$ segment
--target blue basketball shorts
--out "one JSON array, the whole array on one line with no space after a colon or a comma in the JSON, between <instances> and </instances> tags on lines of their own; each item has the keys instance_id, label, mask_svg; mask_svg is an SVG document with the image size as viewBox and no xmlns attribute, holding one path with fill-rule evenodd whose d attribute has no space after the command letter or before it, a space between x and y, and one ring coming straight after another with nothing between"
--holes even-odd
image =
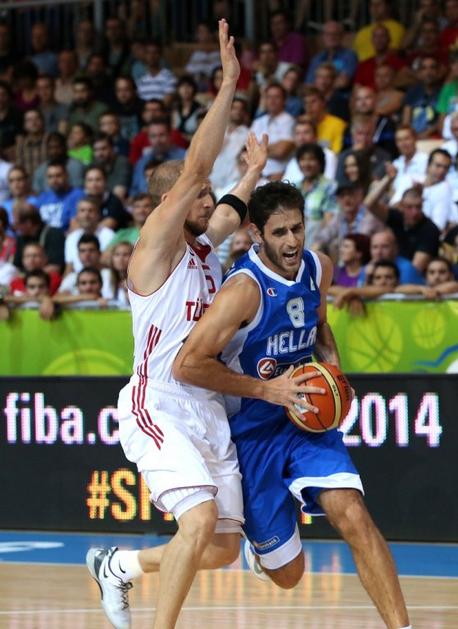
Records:
<instances>
[{"instance_id":1,"label":"blue basketball shorts","mask_svg":"<svg viewBox=\"0 0 458 629\"><path fill-rule=\"evenodd\" d=\"M237 439L236 444L242 478L245 519L244 531L261 560L261 564L267 568L274 569L281 567L296 557L301 551L294 497L299 501L303 512L316 516L324 514L317 499L323 489L352 488L364 493L361 480L344 443L342 432L334 430L318 434L302 432L288 423L273 430Z\"/></svg>"}]
</instances>

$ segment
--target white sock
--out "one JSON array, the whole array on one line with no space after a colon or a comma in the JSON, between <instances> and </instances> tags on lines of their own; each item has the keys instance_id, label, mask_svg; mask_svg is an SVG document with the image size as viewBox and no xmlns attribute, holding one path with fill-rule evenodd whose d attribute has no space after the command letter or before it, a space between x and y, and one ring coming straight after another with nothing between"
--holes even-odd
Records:
<instances>
[{"instance_id":1,"label":"white sock","mask_svg":"<svg viewBox=\"0 0 458 629\"><path fill-rule=\"evenodd\" d=\"M138 550L132 551L122 550L118 550L113 556L110 567L114 574L125 582L142 576L144 572L141 567L138 558L139 552Z\"/></svg>"},{"instance_id":2,"label":"white sock","mask_svg":"<svg viewBox=\"0 0 458 629\"><path fill-rule=\"evenodd\" d=\"M402 629L412 629L412 626L410 625L408 626L399 628Z\"/></svg>"}]
</instances>

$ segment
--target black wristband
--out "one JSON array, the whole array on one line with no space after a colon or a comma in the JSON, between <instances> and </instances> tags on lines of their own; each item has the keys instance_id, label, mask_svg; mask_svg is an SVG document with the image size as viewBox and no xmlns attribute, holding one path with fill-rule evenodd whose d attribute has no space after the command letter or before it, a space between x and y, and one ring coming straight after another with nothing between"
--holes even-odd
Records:
<instances>
[{"instance_id":1,"label":"black wristband","mask_svg":"<svg viewBox=\"0 0 458 629\"><path fill-rule=\"evenodd\" d=\"M246 203L235 195L231 194L226 194L218 201L217 205L226 204L232 207L236 211L239 216L242 224L246 216L248 209Z\"/></svg>"}]
</instances>

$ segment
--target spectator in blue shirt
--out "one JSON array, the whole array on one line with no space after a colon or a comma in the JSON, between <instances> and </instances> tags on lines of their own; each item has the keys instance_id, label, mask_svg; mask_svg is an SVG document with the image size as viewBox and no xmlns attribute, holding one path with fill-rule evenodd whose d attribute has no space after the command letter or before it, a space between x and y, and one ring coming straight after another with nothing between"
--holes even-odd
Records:
<instances>
[{"instance_id":1,"label":"spectator in blue shirt","mask_svg":"<svg viewBox=\"0 0 458 629\"><path fill-rule=\"evenodd\" d=\"M38 70L41 74L48 74L55 78L58 74L57 55L49 49L49 41L48 30L46 24L37 21L32 27L31 36L31 41L33 52L31 59Z\"/></svg>"},{"instance_id":2,"label":"spectator in blue shirt","mask_svg":"<svg viewBox=\"0 0 458 629\"><path fill-rule=\"evenodd\" d=\"M400 284L412 284L425 285L425 279L409 259L398 255L398 248L396 238L394 233L391 229L387 228L372 235L370 245L371 260L366 266L360 279L360 285L364 284L366 277L370 276L372 272L374 264L381 260L389 260L395 263L399 271L400 279Z\"/></svg>"},{"instance_id":3,"label":"spectator in blue shirt","mask_svg":"<svg viewBox=\"0 0 458 629\"><path fill-rule=\"evenodd\" d=\"M102 219L100 224L114 230L127 227L133 218L126 210L120 199L114 194L108 190L107 177L105 170L99 166L91 166L86 172L84 182L84 188L79 188L75 190L75 196L68 199L64 207L62 220L65 229L71 224L71 220L75 217L79 200L86 196L89 196L95 199L99 205Z\"/></svg>"},{"instance_id":4,"label":"spectator in blue shirt","mask_svg":"<svg viewBox=\"0 0 458 629\"><path fill-rule=\"evenodd\" d=\"M323 63L332 63L336 69L337 75L335 86L336 89L347 89L350 85L354 75L358 61L355 52L342 46L344 31L343 27L340 23L333 21L327 21L323 27L323 50L315 55L310 62L306 78L306 83L311 84L314 82L316 69Z\"/></svg>"},{"instance_id":5,"label":"spectator in blue shirt","mask_svg":"<svg viewBox=\"0 0 458 629\"><path fill-rule=\"evenodd\" d=\"M402 118L403 124L407 124L413 127L416 132L419 139L427 138L435 135L440 132L439 123L439 114L437 111L437 104L440 88L440 66L438 61L435 57L429 56L424 56L419 63L419 68L416 73L417 83L408 89L405 97Z\"/></svg>"},{"instance_id":6,"label":"spectator in blue shirt","mask_svg":"<svg viewBox=\"0 0 458 629\"><path fill-rule=\"evenodd\" d=\"M68 227L63 218L63 214L64 204L70 202L78 196L78 191L70 186L65 162L61 160L54 160L49 162L46 171L48 189L41 193L37 199L37 205L39 209L42 220L51 227L65 229Z\"/></svg>"},{"instance_id":7,"label":"spectator in blue shirt","mask_svg":"<svg viewBox=\"0 0 458 629\"><path fill-rule=\"evenodd\" d=\"M183 159L185 154L185 149L173 145L171 138L171 127L168 118L158 118L152 120L147 129L150 146L145 149L143 155L135 166L132 183L130 191L130 196L134 196L139 193L148 192L147 182L144 176L144 171L145 165L153 159L161 162L178 159Z\"/></svg>"}]
</instances>

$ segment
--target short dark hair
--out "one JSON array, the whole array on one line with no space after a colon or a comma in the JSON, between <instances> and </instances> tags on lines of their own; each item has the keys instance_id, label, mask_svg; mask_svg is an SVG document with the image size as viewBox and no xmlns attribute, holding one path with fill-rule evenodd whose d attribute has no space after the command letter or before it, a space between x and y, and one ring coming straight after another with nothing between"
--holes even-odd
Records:
<instances>
[{"instance_id":1,"label":"short dark hair","mask_svg":"<svg viewBox=\"0 0 458 629\"><path fill-rule=\"evenodd\" d=\"M44 270L40 269L36 269L25 273L24 283L27 287L27 283L30 278L36 278L43 279L45 282L48 289L49 289L50 285L50 276Z\"/></svg>"},{"instance_id":2,"label":"short dark hair","mask_svg":"<svg viewBox=\"0 0 458 629\"><path fill-rule=\"evenodd\" d=\"M78 283L82 274L87 273L97 276L98 279L101 286L103 285L103 281L102 276L100 272L97 268L93 267L84 267L77 275L77 283Z\"/></svg>"},{"instance_id":3,"label":"short dark hair","mask_svg":"<svg viewBox=\"0 0 458 629\"><path fill-rule=\"evenodd\" d=\"M52 167L60 167L66 170L66 159L64 158L59 158L48 161L46 170L47 170Z\"/></svg>"},{"instance_id":4,"label":"short dark hair","mask_svg":"<svg viewBox=\"0 0 458 629\"><path fill-rule=\"evenodd\" d=\"M373 276L376 269L381 267L384 268L388 268L392 269L395 275L397 282L399 282L400 277L400 273L398 268L396 264L392 261L387 259L381 259L373 264L372 276Z\"/></svg>"},{"instance_id":5,"label":"short dark hair","mask_svg":"<svg viewBox=\"0 0 458 629\"><path fill-rule=\"evenodd\" d=\"M153 98L144 102L143 105L142 110L145 110L148 104L151 103L157 104L160 105L161 108L164 113L167 110L163 101L157 98Z\"/></svg>"},{"instance_id":6,"label":"short dark hair","mask_svg":"<svg viewBox=\"0 0 458 629\"><path fill-rule=\"evenodd\" d=\"M154 158L152 158L146 162L143 168L143 172L156 167L163 163L163 160L161 160Z\"/></svg>"},{"instance_id":7,"label":"short dark hair","mask_svg":"<svg viewBox=\"0 0 458 629\"><path fill-rule=\"evenodd\" d=\"M370 237L365 234L357 233L349 233L342 238L342 240L349 240L353 242L356 250L362 254L361 261L362 265L366 265L370 261L371 257L370 252Z\"/></svg>"},{"instance_id":8,"label":"short dark hair","mask_svg":"<svg viewBox=\"0 0 458 629\"><path fill-rule=\"evenodd\" d=\"M18 208L17 223L22 224L26 222L30 222L35 225L39 225L43 224L43 222L38 208L35 206L26 202L20 205L18 203ZM35 244L40 244L38 243L32 243Z\"/></svg>"},{"instance_id":9,"label":"short dark hair","mask_svg":"<svg viewBox=\"0 0 458 629\"><path fill-rule=\"evenodd\" d=\"M179 78L179 79L176 85L176 89L177 91L179 87L183 85L188 85L193 88L194 92L197 93L198 89L197 83L191 75L184 75Z\"/></svg>"},{"instance_id":10,"label":"short dark hair","mask_svg":"<svg viewBox=\"0 0 458 629\"><path fill-rule=\"evenodd\" d=\"M83 84L91 91L93 91L93 82L90 78L83 76L78 76L73 79L72 84L75 85L79 84Z\"/></svg>"},{"instance_id":11,"label":"short dark hair","mask_svg":"<svg viewBox=\"0 0 458 629\"><path fill-rule=\"evenodd\" d=\"M94 133L92 127L88 124L82 121L78 121L74 123L73 123L70 130L75 127L79 127L82 130L86 137L89 142L92 140L93 134Z\"/></svg>"},{"instance_id":12,"label":"short dark hair","mask_svg":"<svg viewBox=\"0 0 458 629\"><path fill-rule=\"evenodd\" d=\"M84 174L84 177L86 177L89 172L94 171L99 171L103 176L106 181L107 177L107 174L105 170L102 166L96 165L90 165L86 170Z\"/></svg>"},{"instance_id":13,"label":"short dark hair","mask_svg":"<svg viewBox=\"0 0 458 629\"><path fill-rule=\"evenodd\" d=\"M119 117L117 113L113 110L106 110L100 114L98 118L99 122L100 122L101 119L106 116L111 116L117 118L119 121Z\"/></svg>"},{"instance_id":14,"label":"short dark hair","mask_svg":"<svg viewBox=\"0 0 458 629\"><path fill-rule=\"evenodd\" d=\"M55 79L54 78L51 74L47 73L39 73L37 80L43 79L47 80L53 84L55 83Z\"/></svg>"},{"instance_id":15,"label":"short dark hair","mask_svg":"<svg viewBox=\"0 0 458 629\"><path fill-rule=\"evenodd\" d=\"M8 228L10 223L9 221L9 217L7 211L4 207L0 207L0 228L2 228L6 231Z\"/></svg>"},{"instance_id":16,"label":"short dark hair","mask_svg":"<svg viewBox=\"0 0 458 629\"><path fill-rule=\"evenodd\" d=\"M264 93L266 94L269 90L273 89L277 89L280 90L283 96L283 97L285 101L287 97L287 93L284 87L279 83L274 81L274 82L269 83L265 88Z\"/></svg>"},{"instance_id":17,"label":"short dark hair","mask_svg":"<svg viewBox=\"0 0 458 629\"><path fill-rule=\"evenodd\" d=\"M162 45L159 40L155 39L149 39L144 42L145 47L153 47L157 48L161 53L162 51Z\"/></svg>"},{"instance_id":18,"label":"short dark hair","mask_svg":"<svg viewBox=\"0 0 458 629\"><path fill-rule=\"evenodd\" d=\"M148 124L148 127L154 125L159 125L166 126L170 131L171 127L171 121L169 116L159 116L161 117L156 117L151 120Z\"/></svg>"},{"instance_id":19,"label":"short dark hair","mask_svg":"<svg viewBox=\"0 0 458 629\"><path fill-rule=\"evenodd\" d=\"M309 96L314 96L318 97L321 101L325 102L325 98L322 92L317 88L313 86L308 86L303 90L303 95L304 99Z\"/></svg>"},{"instance_id":20,"label":"short dark hair","mask_svg":"<svg viewBox=\"0 0 458 629\"><path fill-rule=\"evenodd\" d=\"M279 16L284 17L287 22L291 24L291 15L286 10L282 9L279 9L272 11L269 16L270 20L275 17Z\"/></svg>"},{"instance_id":21,"label":"short dark hair","mask_svg":"<svg viewBox=\"0 0 458 629\"><path fill-rule=\"evenodd\" d=\"M437 155L441 155L451 160L452 162L452 157L448 151L444 149L440 148L435 148L429 155L428 161L427 163L428 167L432 162L433 158Z\"/></svg>"},{"instance_id":22,"label":"short dark hair","mask_svg":"<svg viewBox=\"0 0 458 629\"><path fill-rule=\"evenodd\" d=\"M454 275L453 270L453 266L450 260L442 256L436 256L429 261L426 267L426 271L427 271L429 266L433 263L435 262L439 262L444 263L447 267L451 275Z\"/></svg>"},{"instance_id":23,"label":"short dark hair","mask_svg":"<svg viewBox=\"0 0 458 629\"><path fill-rule=\"evenodd\" d=\"M298 162L304 155L311 155L319 162L320 166L320 173L323 174L325 169L325 155L323 150L321 146L317 144L313 143L305 143L300 146L297 150L296 154L296 158Z\"/></svg>"},{"instance_id":24,"label":"short dark hair","mask_svg":"<svg viewBox=\"0 0 458 629\"><path fill-rule=\"evenodd\" d=\"M250 219L262 233L265 225L271 215L277 212L282 208L287 210L292 209L299 209L303 218L304 202L302 194L294 185L284 182L278 181L274 181L257 188L251 195L248 205Z\"/></svg>"},{"instance_id":25,"label":"short dark hair","mask_svg":"<svg viewBox=\"0 0 458 629\"><path fill-rule=\"evenodd\" d=\"M67 142L65 136L59 132L50 132L47 137L46 140L46 145L48 146L51 141L58 141L61 145L62 148L66 149L67 147Z\"/></svg>"},{"instance_id":26,"label":"short dark hair","mask_svg":"<svg viewBox=\"0 0 458 629\"><path fill-rule=\"evenodd\" d=\"M124 80L129 82L134 89L136 89L136 84L132 76L125 74L120 74L122 75L118 75L115 80L115 85L120 80Z\"/></svg>"},{"instance_id":27,"label":"short dark hair","mask_svg":"<svg viewBox=\"0 0 458 629\"><path fill-rule=\"evenodd\" d=\"M90 234L83 234L78 241L78 251L81 244L95 244L96 247L99 252L100 250L100 242L96 235Z\"/></svg>"},{"instance_id":28,"label":"short dark hair","mask_svg":"<svg viewBox=\"0 0 458 629\"><path fill-rule=\"evenodd\" d=\"M107 134L103 132L97 132L93 138L92 143L94 145L98 142L102 141L106 142L111 146L113 146L113 141L111 137Z\"/></svg>"},{"instance_id":29,"label":"short dark hair","mask_svg":"<svg viewBox=\"0 0 458 629\"><path fill-rule=\"evenodd\" d=\"M85 195L79 199L76 205L78 209L78 207L81 202L86 202L92 204L100 213L101 207L101 205L99 199L93 195Z\"/></svg>"}]
</instances>

